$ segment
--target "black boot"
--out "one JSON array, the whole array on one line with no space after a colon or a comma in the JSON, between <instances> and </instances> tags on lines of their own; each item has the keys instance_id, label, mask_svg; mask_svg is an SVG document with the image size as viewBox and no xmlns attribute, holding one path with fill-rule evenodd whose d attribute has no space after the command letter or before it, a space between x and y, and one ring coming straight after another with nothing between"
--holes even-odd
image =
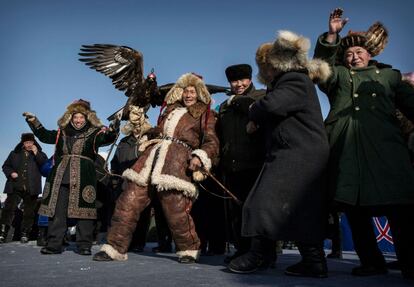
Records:
<instances>
[{"instance_id":1,"label":"black boot","mask_svg":"<svg viewBox=\"0 0 414 287\"><path fill-rule=\"evenodd\" d=\"M324 278L328 277L328 272L327 265L323 248L321 244L307 244L297 243L302 259L299 263L290 266L285 270L285 274L290 276L311 277L320 278Z\"/></svg>"},{"instance_id":2,"label":"black boot","mask_svg":"<svg viewBox=\"0 0 414 287\"><path fill-rule=\"evenodd\" d=\"M0 227L0 243L5 243L7 239L8 232L10 228L11 227L5 224L1 224Z\"/></svg>"},{"instance_id":3,"label":"black boot","mask_svg":"<svg viewBox=\"0 0 414 287\"><path fill-rule=\"evenodd\" d=\"M252 273L263 267L264 270L266 268L265 263L265 261L262 254L256 252L250 251L234 259L229 263L228 268L231 271L235 273L241 273L243 274Z\"/></svg>"},{"instance_id":4,"label":"black boot","mask_svg":"<svg viewBox=\"0 0 414 287\"><path fill-rule=\"evenodd\" d=\"M29 239L29 237L30 231L26 229L23 229L21 232L20 242L24 244L27 243L28 243Z\"/></svg>"},{"instance_id":5,"label":"black boot","mask_svg":"<svg viewBox=\"0 0 414 287\"><path fill-rule=\"evenodd\" d=\"M226 256L224 259L224 263L227 264L231 263L230 262L238 257L239 257L248 252L248 251L243 252L238 250L234 253L234 254L230 256Z\"/></svg>"},{"instance_id":6,"label":"black boot","mask_svg":"<svg viewBox=\"0 0 414 287\"><path fill-rule=\"evenodd\" d=\"M260 269L267 269L270 265L270 264L276 260L275 257L276 251L275 246L270 239L256 237L252 239L252 243L250 251L232 260L228 265L228 269L233 272L246 274L247 273L252 273Z\"/></svg>"},{"instance_id":7,"label":"black boot","mask_svg":"<svg viewBox=\"0 0 414 287\"><path fill-rule=\"evenodd\" d=\"M46 246L47 244L47 227L39 227L39 231L37 239L37 246Z\"/></svg>"},{"instance_id":8,"label":"black boot","mask_svg":"<svg viewBox=\"0 0 414 287\"><path fill-rule=\"evenodd\" d=\"M46 246L46 247L41 248L40 252L42 253L40 254L46 255L61 254L62 252L62 250L57 250Z\"/></svg>"}]
</instances>

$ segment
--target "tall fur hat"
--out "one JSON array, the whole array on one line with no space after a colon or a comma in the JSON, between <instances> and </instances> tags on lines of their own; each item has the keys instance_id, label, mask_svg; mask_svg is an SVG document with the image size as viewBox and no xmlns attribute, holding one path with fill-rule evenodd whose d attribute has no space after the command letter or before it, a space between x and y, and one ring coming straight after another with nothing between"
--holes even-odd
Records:
<instances>
[{"instance_id":1,"label":"tall fur hat","mask_svg":"<svg viewBox=\"0 0 414 287\"><path fill-rule=\"evenodd\" d=\"M171 89L166 95L165 100L166 104L169 105L182 100L182 96L183 92L186 87L191 86L195 87L197 94L197 99L205 104L210 104L211 96L206 86L201 77L193 73L186 73L180 77Z\"/></svg>"},{"instance_id":2,"label":"tall fur hat","mask_svg":"<svg viewBox=\"0 0 414 287\"><path fill-rule=\"evenodd\" d=\"M256 53L256 62L259 68L259 81L265 84L269 84L269 79L263 76L265 71L262 70L266 67L271 68L277 71L282 72L305 70L307 70L311 79L316 82L323 82L327 80L331 73L329 65L322 60L318 59L309 60L307 55L310 47L310 41L309 39L289 31L278 31L278 37L274 43L265 43L260 46L259 47Z\"/></svg>"},{"instance_id":3,"label":"tall fur hat","mask_svg":"<svg viewBox=\"0 0 414 287\"><path fill-rule=\"evenodd\" d=\"M384 49L388 41L388 32L384 25L380 22L376 22L365 32L357 32L350 30L346 36L341 41L341 46L343 53L348 47L359 46L365 48L369 52L372 57L379 55Z\"/></svg>"},{"instance_id":4,"label":"tall fur hat","mask_svg":"<svg viewBox=\"0 0 414 287\"><path fill-rule=\"evenodd\" d=\"M89 102L82 99L78 99L80 100L76 100L68 106L66 111L63 115L58 121L58 125L60 128L64 128L68 125L72 118L73 114L80 113L82 113L93 127L102 127L103 125L99 118L97 116L95 111L91 109L90 104Z\"/></svg>"}]
</instances>

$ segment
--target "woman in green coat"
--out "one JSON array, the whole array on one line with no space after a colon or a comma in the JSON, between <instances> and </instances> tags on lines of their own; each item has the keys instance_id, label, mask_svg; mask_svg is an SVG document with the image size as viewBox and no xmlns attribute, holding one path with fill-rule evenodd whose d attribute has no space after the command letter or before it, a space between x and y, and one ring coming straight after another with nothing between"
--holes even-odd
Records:
<instances>
[{"instance_id":1,"label":"woman in green coat","mask_svg":"<svg viewBox=\"0 0 414 287\"><path fill-rule=\"evenodd\" d=\"M95 111L91 111L89 102L82 100L78 100L68 106L67 110L58 122L59 130L46 130L36 117L30 113L23 114L34 133L42 142L56 145L54 156L54 165L45 183L42 202L38 213L49 217L48 234L48 245L40 250L42 254L58 254L62 252L62 243L67 227L66 218L73 218L77 220L76 230L77 234L76 239L79 255L90 255L93 238L94 221L97 217L96 204L96 173L94 163L97 151L100 146L111 143L115 140L117 132L112 128L106 129L97 117Z\"/></svg>"},{"instance_id":2,"label":"woman in green coat","mask_svg":"<svg viewBox=\"0 0 414 287\"><path fill-rule=\"evenodd\" d=\"M346 213L352 231L355 249L360 258L361 266L352 269L353 275L364 276L387 273L384 257L377 246L371 216L387 215L391 227L397 256L401 264L403 277L414 279L414 233L412 227L414 216L414 171L412 167L406 142L403 137L396 114L397 107L409 120L414 120L414 88L401 79L401 73L390 66L371 60L382 51L388 39L387 32L382 23L374 23L367 32L350 32L342 40L338 34L349 19L342 19L342 9L336 9L330 14L329 31L319 37L315 52L315 57L324 59L330 63L333 73L329 80L319 87L329 98L331 109L325 122L331 149L330 168L330 189L334 195L334 199Z\"/></svg>"}]
</instances>

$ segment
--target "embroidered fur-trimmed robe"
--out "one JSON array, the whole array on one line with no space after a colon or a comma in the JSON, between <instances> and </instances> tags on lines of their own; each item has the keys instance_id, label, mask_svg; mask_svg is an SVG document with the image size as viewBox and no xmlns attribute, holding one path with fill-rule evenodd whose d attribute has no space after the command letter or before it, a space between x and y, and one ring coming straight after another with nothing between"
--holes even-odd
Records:
<instances>
[{"instance_id":1,"label":"embroidered fur-trimmed robe","mask_svg":"<svg viewBox=\"0 0 414 287\"><path fill-rule=\"evenodd\" d=\"M67 142L68 138L63 131L59 133L55 130L47 130L41 125L31 127L34 133L42 142L47 143L54 144L58 136L54 158L55 164L50 174L47 178L44 188L42 203L38 213L50 217L54 216L57 201L62 180L67 168L69 173L69 187L70 191L68 205L68 218L93 219L97 219L96 200L96 172L94 163L96 155L94 150L101 146L113 142L116 137L116 132L111 132L105 128L92 126L83 133L77 135L70 148Z\"/></svg>"}]
</instances>

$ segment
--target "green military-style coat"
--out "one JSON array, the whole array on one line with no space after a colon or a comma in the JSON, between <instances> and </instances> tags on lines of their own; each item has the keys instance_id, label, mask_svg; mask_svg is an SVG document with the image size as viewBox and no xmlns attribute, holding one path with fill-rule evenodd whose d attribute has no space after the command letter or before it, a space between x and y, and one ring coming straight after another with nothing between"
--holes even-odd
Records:
<instances>
[{"instance_id":1,"label":"green military-style coat","mask_svg":"<svg viewBox=\"0 0 414 287\"><path fill-rule=\"evenodd\" d=\"M108 144L114 141L116 137L116 133L104 128L96 127L92 126L85 131L77 136L71 148L67 143L68 138L65 134L64 129L60 132L56 130L47 130L41 125L35 127L31 125L32 130L42 143L56 144L54 159L55 163L45 183L42 202L39 211L40 214L50 217L54 217L60 187L66 168L69 168L69 189L68 218L93 219L97 219L97 212L95 204L96 200L96 172L94 163L97 151L100 146Z\"/></svg>"},{"instance_id":2,"label":"green military-style coat","mask_svg":"<svg viewBox=\"0 0 414 287\"><path fill-rule=\"evenodd\" d=\"M315 50L315 58L322 58L330 63L333 73L329 80L318 87L328 96L331 108L325 122L331 149L330 170L330 187L336 201L352 205L371 206L394 204L414 204L414 170L410 161L408 148L401 131L399 122L396 116L396 108L400 109L410 120L414 120L414 88L402 80L400 72L386 65L371 61L367 68L348 68L342 65L335 64L335 60L343 55L337 55L340 39L334 44L330 44L325 41L325 35L321 35L318 40Z\"/></svg>"}]
</instances>

